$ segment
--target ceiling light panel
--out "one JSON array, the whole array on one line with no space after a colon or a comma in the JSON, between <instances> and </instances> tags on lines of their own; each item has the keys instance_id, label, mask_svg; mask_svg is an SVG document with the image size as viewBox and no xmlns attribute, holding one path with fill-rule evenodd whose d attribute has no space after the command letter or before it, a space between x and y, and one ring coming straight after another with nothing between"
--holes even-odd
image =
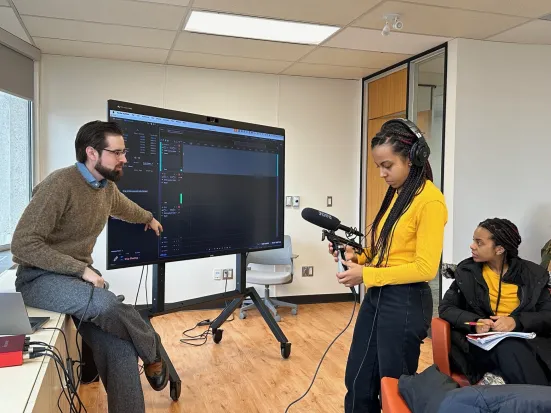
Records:
<instances>
[{"instance_id":1,"label":"ceiling light panel","mask_svg":"<svg viewBox=\"0 0 551 413\"><path fill-rule=\"evenodd\" d=\"M193 11L184 30L192 32L234 37L273 41L292 43L317 45L338 31L339 27L312 24L235 15L200 11Z\"/></svg>"}]
</instances>

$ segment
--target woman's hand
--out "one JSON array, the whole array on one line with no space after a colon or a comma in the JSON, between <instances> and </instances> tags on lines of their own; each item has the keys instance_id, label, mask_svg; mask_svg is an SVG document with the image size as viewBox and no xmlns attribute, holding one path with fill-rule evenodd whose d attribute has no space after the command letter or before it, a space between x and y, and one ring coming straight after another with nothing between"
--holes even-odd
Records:
<instances>
[{"instance_id":1,"label":"woman's hand","mask_svg":"<svg viewBox=\"0 0 551 413\"><path fill-rule=\"evenodd\" d=\"M337 273L337 279L339 283L343 284L347 287L352 287L361 284L363 281L363 266L353 262L350 260L345 261L341 259L342 264L348 267L347 271Z\"/></svg>"},{"instance_id":2,"label":"woman's hand","mask_svg":"<svg viewBox=\"0 0 551 413\"><path fill-rule=\"evenodd\" d=\"M481 326L479 325L476 326L476 333L479 334L486 333L490 331L493 327L494 326L494 322L490 319L480 319L476 321L479 323L483 323L485 324Z\"/></svg>"},{"instance_id":3,"label":"woman's hand","mask_svg":"<svg viewBox=\"0 0 551 413\"><path fill-rule=\"evenodd\" d=\"M498 332L509 332L513 331L516 327L516 322L512 317L506 316L491 316L490 318L494 321L493 325L492 330Z\"/></svg>"},{"instance_id":4,"label":"woman's hand","mask_svg":"<svg viewBox=\"0 0 551 413\"><path fill-rule=\"evenodd\" d=\"M355 253L352 247L347 245L345 251L345 258L347 261L350 260L353 262L357 262L357 258ZM339 251L333 249L333 244L330 242L328 246L329 253L334 256L334 261L338 263L339 257Z\"/></svg>"}]
</instances>

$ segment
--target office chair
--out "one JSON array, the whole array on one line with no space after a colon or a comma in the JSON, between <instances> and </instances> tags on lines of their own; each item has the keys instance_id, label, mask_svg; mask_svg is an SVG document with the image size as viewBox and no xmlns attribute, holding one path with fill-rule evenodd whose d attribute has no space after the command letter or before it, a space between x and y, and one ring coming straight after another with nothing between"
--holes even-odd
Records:
<instances>
[{"instance_id":1,"label":"office chair","mask_svg":"<svg viewBox=\"0 0 551 413\"><path fill-rule=\"evenodd\" d=\"M263 298L264 303L272 313L276 322L282 320L277 311L277 307L287 307L291 308L291 314L296 315L299 307L295 304L284 302L270 297L269 287L272 285L281 285L291 283L293 278L294 268L293 260L299 256L292 254L292 245L290 236L284 235L284 248L249 253L247 257L247 271L246 273L247 283L261 285L265 285L265 294ZM239 317L241 319L245 319L247 315L247 310L255 307L254 303L250 303L250 300L246 300L241 307ZM264 269L257 269L256 265L267 266L273 266L272 271L268 271ZM285 271L276 271L276 266L286 266Z\"/></svg>"}]
</instances>

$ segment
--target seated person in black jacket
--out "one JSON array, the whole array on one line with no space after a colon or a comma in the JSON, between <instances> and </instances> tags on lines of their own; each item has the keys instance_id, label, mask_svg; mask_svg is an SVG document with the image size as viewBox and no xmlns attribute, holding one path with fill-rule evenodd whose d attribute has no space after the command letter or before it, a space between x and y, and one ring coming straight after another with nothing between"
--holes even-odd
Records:
<instances>
[{"instance_id":1,"label":"seated person in black jacket","mask_svg":"<svg viewBox=\"0 0 551 413\"><path fill-rule=\"evenodd\" d=\"M550 385L551 374L551 299L547 284L548 274L540 265L518 258L518 250L521 240L517 227L507 219L486 219L476 228L471 246L472 257L461 262L454 273L455 280L446 293L439 307L439 316L451 324L452 333L451 367L467 376L473 385L487 372L499 374L508 384L523 384ZM482 322L484 326L476 326L477 333L492 331L501 332L518 331L537 333L536 339L506 338L488 352L469 343L464 336L475 331L467 322Z\"/></svg>"}]
</instances>

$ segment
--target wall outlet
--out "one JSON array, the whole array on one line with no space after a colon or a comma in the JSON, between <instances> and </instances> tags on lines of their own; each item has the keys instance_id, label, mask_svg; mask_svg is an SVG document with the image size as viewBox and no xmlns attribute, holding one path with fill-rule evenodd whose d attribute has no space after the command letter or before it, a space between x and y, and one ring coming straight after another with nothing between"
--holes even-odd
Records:
<instances>
[{"instance_id":1,"label":"wall outlet","mask_svg":"<svg viewBox=\"0 0 551 413\"><path fill-rule=\"evenodd\" d=\"M222 278L222 270L220 269L213 269L213 279L216 280L221 280Z\"/></svg>"},{"instance_id":2,"label":"wall outlet","mask_svg":"<svg viewBox=\"0 0 551 413\"><path fill-rule=\"evenodd\" d=\"M229 269L223 269L222 272L222 279L224 280L228 280L233 279L233 269L231 268Z\"/></svg>"},{"instance_id":3,"label":"wall outlet","mask_svg":"<svg viewBox=\"0 0 551 413\"><path fill-rule=\"evenodd\" d=\"M313 270L313 266L303 266L302 269L302 277L313 277L314 273Z\"/></svg>"}]
</instances>

